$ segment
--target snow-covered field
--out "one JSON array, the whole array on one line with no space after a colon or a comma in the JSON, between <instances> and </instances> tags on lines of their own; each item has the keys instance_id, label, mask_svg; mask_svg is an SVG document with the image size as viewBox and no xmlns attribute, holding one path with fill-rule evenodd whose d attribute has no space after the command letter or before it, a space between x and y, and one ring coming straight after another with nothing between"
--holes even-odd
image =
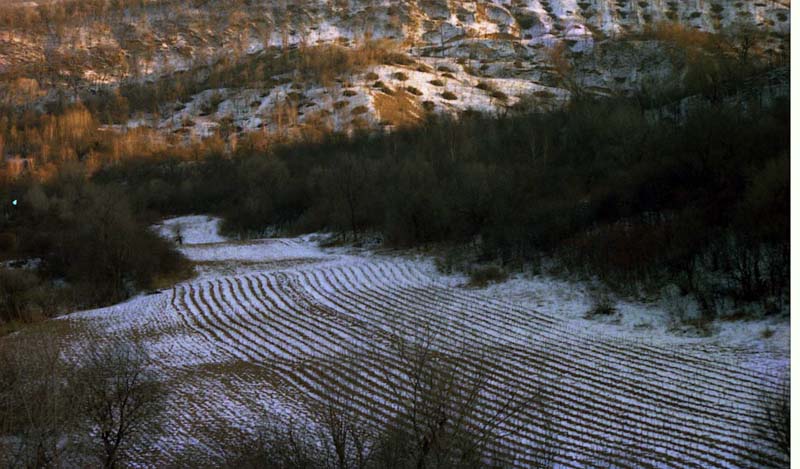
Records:
<instances>
[{"instance_id":1,"label":"snow-covered field","mask_svg":"<svg viewBox=\"0 0 800 469\"><path fill-rule=\"evenodd\" d=\"M487 418L502 404L509 389L538 392L542 405L523 407L518 416L502 424L508 436L502 443L519 454L518 466L526 468L539 444L557 445L559 467L613 467L769 467L774 458L763 442L762 398L777 391L789 364L789 321L724 323L711 338L683 337L669 332L662 312L655 306L621 303L618 321L595 321L582 318L589 305L584 287L546 278L518 278L483 289L467 288L465 278L439 275L431 260L408 255L321 249L311 237L232 242L217 235L218 220L204 216L168 220L157 228L173 240L178 225L183 237L182 252L198 262L199 277L161 293L138 297L110 308L73 314L66 317L101 336L135 337L146 344L171 392L163 433L138 450L141 467L158 467L171 462L187 449L214 456L223 444L238 438L278 415L313 420L315 404L329 402L331 390L348 397L342 404L372 420L386 419L396 398L384 370L399 362L388 346L394 336L414 337L421 329L435 335L438 351L489 375L486 408L478 414ZM773 334L765 339L761 332L768 328Z\"/></svg>"}]
</instances>

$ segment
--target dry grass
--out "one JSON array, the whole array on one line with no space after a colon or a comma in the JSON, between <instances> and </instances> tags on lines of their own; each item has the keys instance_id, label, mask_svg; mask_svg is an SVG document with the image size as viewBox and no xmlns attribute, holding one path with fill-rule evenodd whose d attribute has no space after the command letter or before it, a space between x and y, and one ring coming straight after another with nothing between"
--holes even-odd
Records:
<instances>
[{"instance_id":1,"label":"dry grass","mask_svg":"<svg viewBox=\"0 0 800 469\"><path fill-rule=\"evenodd\" d=\"M389 95L382 93L374 95L374 104L380 119L397 126L408 126L418 123L423 113L412 94L404 90L399 90L393 95Z\"/></svg>"}]
</instances>

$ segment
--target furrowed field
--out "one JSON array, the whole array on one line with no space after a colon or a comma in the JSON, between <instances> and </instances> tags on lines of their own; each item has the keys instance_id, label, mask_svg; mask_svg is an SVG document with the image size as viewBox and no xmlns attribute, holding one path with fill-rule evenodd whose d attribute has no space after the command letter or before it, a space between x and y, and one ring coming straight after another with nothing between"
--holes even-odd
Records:
<instances>
[{"instance_id":1,"label":"furrowed field","mask_svg":"<svg viewBox=\"0 0 800 469\"><path fill-rule=\"evenodd\" d=\"M388 253L360 252L320 248L309 237L232 242L216 235L216 221L199 216L167 221L160 229L167 235L178 221L183 225L184 253L198 264L199 277L161 292L143 296L113 307L67 316L76 343L93 338L114 336L142 341L151 352L152 365L170 390L161 430L134 450L140 466L180 465L189 452L213 459L229 444L248 435L264 422L292 420L314 426L322 408L335 407L367 426L376 428L394 415L414 392L414 365L406 350L424 348L443 366L460 374L452 383L452 393L480 404L463 417L470 428L497 427L496 450L515 455L515 467L535 467L550 459L559 467L772 467L781 457L769 447L763 401L781 393L782 377L788 365L788 328L778 330L776 339L753 349L737 341L687 337L583 319L573 313L586 310L582 294L554 281L530 295L500 294L502 286L478 289L465 286L463 278L441 276L429 261Z\"/></svg>"}]
</instances>

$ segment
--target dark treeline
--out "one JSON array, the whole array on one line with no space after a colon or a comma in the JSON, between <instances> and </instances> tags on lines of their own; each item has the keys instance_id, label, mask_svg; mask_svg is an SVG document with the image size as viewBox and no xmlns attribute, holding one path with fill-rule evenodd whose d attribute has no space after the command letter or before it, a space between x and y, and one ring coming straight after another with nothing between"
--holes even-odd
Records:
<instances>
[{"instance_id":1,"label":"dark treeline","mask_svg":"<svg viewBox=\"0 0 800 469\"><path fill-rule=\"evenodd\" d=\"M224 216L228 232L255 233L276 225L290 232L329 230L357 240L366 232L380 232L388 245L406 247L439 243L477 246L480 258L518 266L537 262L543 256L558 260L559 267L573 274L596 275L612 286L658 287L675 282L683 293L693 293L706 314L716 316L724 301L733 300L739 305L757 303L771 311L782 308L787 293L789 257L789 106L785 101L743 112L740 107L711 106L694 112L684 121L647 121L642 108L630 100L582 100L556 112L495 118L469 113L458 118L432 117L419 127L381 135L329 136L321 141L274 146L266 153L241 145L232 157L211 156L203 160L169 159L128 161L97 174L97 182L123 185L139 210L163 213L213 211Z\"/></svg>"},{"instance_id":2,"label":"dark treeline","mask_svg":"<svg viewBox=\"0 0 800 469\"><path fill-rule=\"evenodd\" d=\"M82 168L67 165L50 181L43 183L22 179L12 185L0 186L0 196L5 200L18 199L18 205L7 204L0 215L0 259L26 259L34 264L25 268L0 268L0 333L5 322L25 323L72 310L116 303L139 291L154 288L191 274L190 264L167 242L148 229L148 220L131 210L127 196L116 188L92 183Z\"/></svg>"}]
</instances>

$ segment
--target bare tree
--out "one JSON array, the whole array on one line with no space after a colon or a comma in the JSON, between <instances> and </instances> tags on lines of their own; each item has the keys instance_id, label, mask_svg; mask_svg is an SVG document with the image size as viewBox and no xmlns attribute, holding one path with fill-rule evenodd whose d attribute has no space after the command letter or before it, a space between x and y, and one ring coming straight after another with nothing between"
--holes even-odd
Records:
<instances>
[{"instance_id":1,"label":"bare tree","mask_svg":"<svg viewBox=\"0 0 800 469\"><path fill-rule=\"evenodd\" d=\"M336 357L334 363L348 369L354 367L342 364L378 355L386 358L379 372L383 374L391 394L356 399L333 379L325 386L328 394L320 396L312 411L312 421L303 426L294 420L273 422L252 438L229 448L222 466L240 469L260 467L334 469L394 469L511 467L520 458L533 468L552 468L557 454L550 419L543 410L546 402L539 389L523 390L498 383L499 377L475 363L490 363L464 348L442 340L428 329L402 332L398 325L378 343L370 344ZM544 442L528 450L509 451L502 441L513 438L525 427L516 420L524 413L535 418ZM373 392L367 386L354 392ZM395 403L388 410L381 402ZM372 416L386 414L386 420ZM364 366L375 366L371 359Z\"/></svg>"},{"instance_id":2,"label":"bare tree","mask_svg":"<svg viewBox=\"0 0 800 469\"><path fill-rule=\"evenodd\" d=\"M335 166L329 170L328 178L335 191L337 203L342 207L341 211L345 214L346 222L353 235L355 241L359 240L362 219L364 215L363 211L366 204L366 191L369 181L369 175L366 161L356 155L345 153L340 158L341 164Z\"/></svg>"},{"instance_id":3,"label":"bare tree","mask_svg":"<svg viewBox=\"0 0 800 469\"><path fill-rule=\"evenodd\" d=\"M367 423L352 407L352 402L343 391L336 389L328 397L328 401L323 403L320 417L321 423L318 434L325 450L326 467L333 469L366 469L371 467L375 446L375 435Z\"/></svg>"},{"instance_id":4,"label":"bare tree","mask_svg":"<svg viewBox=\"0 0 800 469\"><path fill-rule=\"evenodd\" d=\"M391 347L400 364L400 369L386 369L385 374L396 399L400 403L395 420L388 423L388 428L380 441L383 446L377 451L385 466L418 468L483 467L489 462L498 467L508 466L517 455L504 453L498 449L500 440L511 435L508 424L522 412L543 404L543 396L535 389L523 390L497 384L498 376L481 364L487 362L464 346L453 346L437 339L438 335L429 331L416 334L411 339L394 333ZM552 467L555 450L550 442L544 450L530 457L538 467ZM489 385L492 381L502 389L504 396L493 395ZM549 420L542 415L540 422L545 433L549 432ZM488 405L492 398L495 405Z\"/></svg>"},{"instance_id":5,"label":"bare tree","mask_svg":"<svg viewBox=\"0 0 800 469\"><path fill-rule=\"evenodd\" d=\"M570 58L570 51L565 42L559 42L546 50L545 60L547 61L560 80L565 89L571 92L576 97L582 93L582 88L577 79L577 73L573 64Z\"/></svg>"},{"instance_id":6,"label":"bare tree","mask_svg":"<svg viewBox=\"0 0 800 469\"><path fill-rule=\"evenodd\" d=\"M81 358L82 365L73 378L82 398L76 402L91 439L95 441L104 468L115 468L126 459L131 448L142 436L154 429L155 418L158 413L163 395L161 384L147 366L149 359L146 350L140 343L114 342L107 345L90 347Z\"/></svg>"},{"instance_id":7,"label":"bare tree","mask_svg":"<svg viewBox=\"0 0 800 469\"><path fill-rule=\"evenodd\" d=\"M752 54L764 40L767 35L765 31L754 24L746 21L738 20L723 31L724 38L727 39L729 45L735 53L738 60L738 65L742 67L749 67L751 64Z\"/></svg>"},{"instance_id":8,"label":"bare tree","mask_svg":"<svg viewBox=\"0 0 800 469\"><path fill-rule=\"evenodd\" d=\"M32 337L25 334L15 337L5 337L0 346L0 467L50 467L66 464L73 448L67 434L74 424L74 413L71 408L72 395L65 381L72 368L60 358L60 348L54 338L36 335Z\"/></svg>"}]
</instances>

